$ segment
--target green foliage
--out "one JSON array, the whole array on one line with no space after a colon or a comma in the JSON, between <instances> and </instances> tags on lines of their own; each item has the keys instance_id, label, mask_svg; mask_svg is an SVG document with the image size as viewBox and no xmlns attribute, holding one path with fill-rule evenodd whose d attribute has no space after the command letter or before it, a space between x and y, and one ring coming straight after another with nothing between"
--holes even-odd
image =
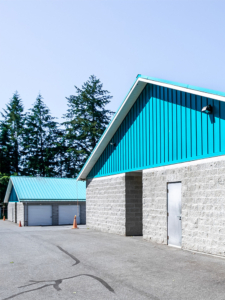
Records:
<instances>
[{"instance_id":1,"label":"green foliage","mask_svg":"<svg viewBox=\"0 0 225 300\"><path fill-rule=\"evenodd\" d=\"M26 114L23 142L23 151L24 155L23 168L25 174L34 176L38 175L43 176L56 176L55 170L56 160L55 162L56 148L56 142L58 138L58 134L57 123L51 115L49 110L44 103L40 94L39 94L33 107L27 115Z\"/></svg>"},{"instance_id":2,"label":"green foliage","mask_svg":"<svg viewBox=\"0 0 225 300\"><path fill-rule=\"evenodd\" d=\"M68 149L67 152L67 169L66 167L67 176L71 176L72 174L77 175L88 157L96 145L110 121L112 113L110 110L105 109L105 107L110 101L112 97L107 90L103 90L103 84L92 74L87 81L83 85L81 89L75 86L76 91L76 95L72 95L66 99L68 100L68 110L64 117L67 120L64 122Z\"/></svg>"},{"instance_id":3,"label":"green foliage","mask_svg":"<svg viewBox=\"0 0 225 300\"><path fill-rule=\"evenodd\" d=\"M5 174L0 172L0 203L4 201L5 194L7 187L9 179L9 175Z\"/></svg>"},{"instance_id":4,"label":"green foliage","mask_svg":"<svg viewBox=\"0 0 225 300\"><path fill-rule=\"evenodd\" d=\"M0 203L4 200L5 193L10 175L47 176L72 177L76 177L82 167L99 140L111 118L112 112L105 108L112 97L107 90L103 90L103 85L93 74L83 85L80 89L75 85L76 94L66 98L68 101L68 108L67 112L64 116L65 122L59 126L54 117L52 117L49 110L44 103L41 95L39 94L33 106L26 115L23 111L23 104L17 91L1 114L0 129Z\"/></svg>"},{"instance_id":5,"label":"green foliage","mask_svg":"<svg viewBox=\"0 0 225 300\"><path fill-rule=\"evenodd\" d=\"M10 141L10 135L9 126L3 121L1 122L0 123L0 173L9 174L10 174L11 170L11 164L10 155L12 152L12 147Z\"/></svg>"},{"instance_id":6,"label":"green foliage","mask_svg":"<svg viewBox=\"0 0 225 300\"><path fill-rule=\"evenodd\" d=\"M23 107L22 101L19 96L18 92L15 92L12 98L3 113L1 113L3 120L0 127L1 131L0 136L1 142L0 140L1 146L1 155L7 155L7 158L5 162L9 163L10 173L16 173L20 174L21 170L21 146L23 131L24 120ZM8 170L3 170L1 171L8 174Z\"/></svg>"}]
</instances>

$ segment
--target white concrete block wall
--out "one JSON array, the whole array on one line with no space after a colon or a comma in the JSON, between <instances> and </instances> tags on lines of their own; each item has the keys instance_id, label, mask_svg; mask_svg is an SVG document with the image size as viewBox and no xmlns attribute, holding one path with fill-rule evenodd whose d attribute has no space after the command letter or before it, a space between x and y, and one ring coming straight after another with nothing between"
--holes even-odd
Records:
<instances>
[{"instance_id":1,"label":"white concrete block wall","mask_svg":"<svg viewBox=\"0 0 225 300\"><path fill-rule=\"evenodd\" d=\"M16 203L14 202L10 202L8 203L7 214L7 219L10 221L15 222L16 220L16 215L15 217L16 211Z\"/></svg>"},{"instance_id":2,"label":"white concrete block wall","mask_svg":"<svg viewBox=\"0 0 225 300\"><path fill-rule=\"evenodd\" d=\"M24 226L24 204L22 202L18 202L17 205L17 221L18 225L21 220L21 225Z\"/></svg>"},{"instance_id":3,"label":"white concrete block wall","mask_svg":"<svg viewBox=\"0 0 225 300\"><path fill-rule=\"evenodd\" d=\"M182 185L182 248L217 255L225 256L225 156L208 159L204 159L192 162L145 170L143 172L143 238L149 240L167 245L167 183L172 182L181 181Z\"/></svg>"},{"instance_id":4,"label":"white concrete block wall","mask_svg":"<svg viewBox=\"0 0 225 300\"><path fill-rule=\"evenodd\" d=\"M125 174L119 174L106 177L96 178L87 180L86 201L86 219L87 227L99 230L106 232L114 233L122 235L126 235L125 222Z\"/></svg>"}]
</instances>

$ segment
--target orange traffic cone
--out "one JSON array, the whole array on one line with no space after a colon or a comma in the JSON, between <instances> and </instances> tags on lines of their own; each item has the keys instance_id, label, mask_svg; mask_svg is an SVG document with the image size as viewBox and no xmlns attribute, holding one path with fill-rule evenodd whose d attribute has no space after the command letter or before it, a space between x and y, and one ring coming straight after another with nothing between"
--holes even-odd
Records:
<instances>
[{"instance_id":1,"label":"orange traffic cone","mask_svg":"<svg viewBox=\"0 0 225 300\"><path fill-rule=\"evenodd\" d=\"M5 221L5 216L3 216L3 221Z\"/></svg>"},{"instance_id":2,"label":"orange traffic cone","mask_svg":"<svg viewBox=\"0 0 225 300\"><path fill-rule=\"evenodd\" d=\"M75 214L74 218L73 225L72 229L78 229L77 225L76 216Z\"/></svg>"},{"instance_id":3,"label":"orange traffic cone","mask_svg":"<svg viewBox=\"0 0 225 300\"><path fill-rule=\"evenodd\" d=\"M19 227L22 227L21 222L20 220L19 223Z\"/></svg>"}]
</instances>

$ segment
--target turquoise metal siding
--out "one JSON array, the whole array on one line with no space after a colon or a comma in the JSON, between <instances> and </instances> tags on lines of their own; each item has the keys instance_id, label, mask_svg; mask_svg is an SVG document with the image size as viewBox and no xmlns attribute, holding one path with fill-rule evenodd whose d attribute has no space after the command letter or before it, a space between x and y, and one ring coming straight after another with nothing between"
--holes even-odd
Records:
<instances>
[{"instance_id":1,"label":"turquoise metal siding","mask_svg":"<svg viewBox=\"0 0 225 300\"><path fill-rule=\"evenodd\" d=\"M88 178L110 175L119 173L172 164L225 154L225 103L220 101L198 96L191 94L151 84L147 84L120 126L117 131L89 174ZM202 107L208 104L213 105L213 114L208 115L201 112ZM116 142L116 146L109 145Z\"/></svg>"},{"instance_id":2,"label":"turquoise metal siding","mask_svg":"<svg viewBox=\"0 0 225 300\"><path fill-rule=\"evenodd\" d=\"M18 200L14 187L12 187L9 199L9 202L18 202Z\"/></svg>"}]
</instances>

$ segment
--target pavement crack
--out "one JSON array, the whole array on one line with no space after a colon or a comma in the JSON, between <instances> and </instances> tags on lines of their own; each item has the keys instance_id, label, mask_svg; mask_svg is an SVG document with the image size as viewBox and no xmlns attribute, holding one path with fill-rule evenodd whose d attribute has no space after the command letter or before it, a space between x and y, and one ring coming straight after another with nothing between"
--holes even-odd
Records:
<instances>
[{"instance_id":1,"label":"pavement crack","mask_svg":"<svg viewBox=\"0 0 225 300\"><path fill-rule=\"evenodd\" d=\"M22 286L18 287L21 288L22 288L36 284L43 283L54 282L50 284L46 284L40 287L36 288L26 291L21 292L10 296L10 297L5 298L2 300L6 300L11 299L22 294L27 293L45 288L46 287L53 286L54 289L58 291L59 291L62 289L58 286L65 280L67 280L82 276L85 276L90 277L98 281L99 282L109 291L113 293L115 293L115 291L113 289L107 282L100 278L96 276L87 274L81 274L73 276L55 280L37 281L31 280L32 283Z\"/></svg>"},{"instance_id":2,"label":"pavement crack","mask_svg":"<svg viewBox=\"0 0 225 300\"><path fill-rule=\"evenodd\" d=\"M44 284L43 286L26 291L21 292L13 295L9 297L2 299L5 300L11 299L22 294L28 293L34 291L42 289L46 287L52 286L56 291L60 291L61 289L59 285L65 280L67 280L82 276L86 276L92 278L100 283L110 292L115 293L115 292L113 289L107 282L100 278L96 276L88 274L78 274L80 275L76 275L59 279L53 280L46 280L40 281L30 280L30 283L23 286L17 287L19 288L23 288L37 284L42 283L47 283L49 284ZM75 264L71 265L74 266L80 263L80 260L79 260L74 256L59 246L57 246L57 248L66 254L75 261Z\"/></svg>"},{"instance_id":3,"label":"pavement crack","mask_svg":"<svg viewBox=\"0 0 225 300\"><path fill-rule=\"evenodd\" d=\"M106 282L102 279L96 276L87 274L82 274L78 276L87 276L91 277L96 280L98 281L104 286L111 292L115 293L115 291L111 288L113 287L109 286L110 285L106 283L108 282Z\"/></svg>"},{"instance_id":4,"label":"pavement crack","mask_svg":"<svg viewBox=\"0 0 225 300\"><path fill-rule=\"evenodd\" d=\"M58 291L62 290L61 289L59 286L62 282L64 280L60 279L58 280L56 280L54 285L52 286Z\"/></svg>"},{"instance_id":5,"label":"pavement crack","mask_svg":"<svg viewBox=\"0 0 225 300\"><path fill-rule=\"evenodd\" d=\"M47 285L41 286L41 287L26 291L21 292L13 295L9 297L2 299L5 300L11 299L20 295L23 294L38 290L39 290L52 285L53 284L47 284L49 285L45 284Z\"/></svg>"},{"instance_id":6,"label":"pavement crack","mask_svg":"<svg viewBox=\"0 0 225 300\"><path fill-rule=\"evenodd\" d=\"M66 254L76 262L71 266L74 266L80 263L80 260L79 260L74 256L59 246L57 246L57 248Z\"/></svg>"}]
</instances>

